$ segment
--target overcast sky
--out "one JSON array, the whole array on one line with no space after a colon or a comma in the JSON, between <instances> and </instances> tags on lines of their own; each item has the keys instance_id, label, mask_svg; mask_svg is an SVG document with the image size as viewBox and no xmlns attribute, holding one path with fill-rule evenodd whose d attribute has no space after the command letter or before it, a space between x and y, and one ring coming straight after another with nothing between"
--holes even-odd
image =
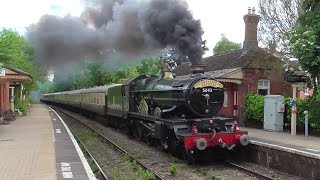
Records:
<instances>
[{"instance_id":1,"label":"overcast sky","mask_svg":"<svg viewBox=\"0 0 320 180\"><path fill-rule=\"evenodd\" d=\"M201 20L202 26L205 33L203 39L207 40L207 44L210 49L205 56L212 55L212 48L219 41L221 33L224 33L229 40L239 43L242 43L244 39L244 26L243 17L247 12L247 7L257 7L257 0L186 0L195 18ZM40 17L45 14L49 14L63 16L70 14L73 16L78 16L81 14L83 7L80 0L0 0L1 4L0 9L0 27L11 28L15 29L23 35L26 27L33 23L37 23Z\"/></svg>"}]
</instances>

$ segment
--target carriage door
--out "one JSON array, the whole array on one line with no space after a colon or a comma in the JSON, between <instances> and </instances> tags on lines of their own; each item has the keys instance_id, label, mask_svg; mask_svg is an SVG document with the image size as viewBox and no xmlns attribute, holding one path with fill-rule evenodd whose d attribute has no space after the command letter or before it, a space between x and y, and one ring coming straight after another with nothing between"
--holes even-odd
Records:
<instances>
[{"instance_id":1,"label":"carriage door","mask_svg":"<svg viewBox=\"0 0 320 180\"><path fill-rule=\"evenodd\" d=\"M127 115L127 112L129 112L129 87L128 85L124 85L122 86L121 87L122 96L123 110L123 115L126 119Z\"/></svg>"}]
</instances>

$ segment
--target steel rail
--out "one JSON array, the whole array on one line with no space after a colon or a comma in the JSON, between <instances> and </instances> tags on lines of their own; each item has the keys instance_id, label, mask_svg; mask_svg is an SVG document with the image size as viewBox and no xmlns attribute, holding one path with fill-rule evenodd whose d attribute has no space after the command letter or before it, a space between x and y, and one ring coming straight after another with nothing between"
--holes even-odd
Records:
<instances>
[{"instance_id":1,"label":"steel rail","mask_svg":"<svg viewBox=\"0 0 320 180\"><path fill-rule=\"evenodd\" d=\"M100 176L99 180L108 180L108 178L106 174L103 169L102 169L98 163L92 155L88 149L80 139L78 136L73 133L72 133L73 135L76 139L81 145L84 149L86 152L94 162L97 167L98 167L101 177Z\"/></svg>"},{"instance_id":2,"label":"steel rail","mask_svg":"<svg viewBox=\"0 0 320 180\"><path fill-rule=\"evenodd\" d=\"M229 161L228 162L227 160L226 165L239 170L244 172L245 173L249 175L251 175L261 180L275 180L275 179L259 173L251 170L249 169L234 163Z\"/></svg>"},{"instance_id":3,"label":"steel rail","mask_svg":"<svg viewBox=\"0 0 320 180\"><path fill-rule=\"evenodd\" d=\"M110 144L115 148L122 152L124 154L129 156L131 161L135 161L145 170L149 171L154 174L156 179L159 180L164 180L159 174L152 170L144 164L144 163L137 159L132 155L119 146L114 142L106 137L104 135L97 131L89 125L79 120L75 117L74 117L68 113L62 110L52 106L50 107L61 112L74 119L80 123L85 126L93 132L95 133L106 142Z\"/></svg>"}]
</instances>

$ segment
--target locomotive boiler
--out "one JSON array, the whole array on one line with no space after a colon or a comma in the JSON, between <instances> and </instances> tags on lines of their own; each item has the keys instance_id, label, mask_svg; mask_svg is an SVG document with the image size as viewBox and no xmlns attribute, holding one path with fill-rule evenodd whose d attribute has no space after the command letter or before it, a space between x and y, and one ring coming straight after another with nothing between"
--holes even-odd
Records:
<instances>
[{"instance_id":1,"label":"locomotive boiler","mask_svg":"<svg viewBox=\"0 0 320 180\"><path fill-rule=\"evenodd\" d=\"M187 78L183 77L178 77L174 78L170 70L165 70L160 78L154 77L142 79L136 82L136 86L133 92L134 96L137 97L137 109L139 113L159 116L168 118L173 117L177 117L189 119L192 118L206 118L215 116L222 106L224 99L224 91L223 84L215 80L204 75L202 71L198 70L202 67L197 66L192 68L193 75Z\"/></svg>"}]
</instances>

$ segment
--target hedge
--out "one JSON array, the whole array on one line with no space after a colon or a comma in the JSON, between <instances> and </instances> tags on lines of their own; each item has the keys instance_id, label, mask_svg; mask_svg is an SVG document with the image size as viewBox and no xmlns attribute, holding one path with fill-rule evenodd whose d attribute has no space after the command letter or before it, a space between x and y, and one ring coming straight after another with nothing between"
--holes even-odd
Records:
<instances>
[{"instance_id":1,"label":"hedge","mask_svg":"<svg viewBox=\"0 0 320 180\"><path fill-rule=\"evenodd\" d=\"M320 132L319 124L320 116L320 111L318 110L320 106L320 98L311 98L306 100L296 99L297 113L297 132L303 132L304 130L305 118L304 111L307 110L309 111L309 121L311 129L315 131ZM253 126L263 128L264 110L264 96L257 95L253 94L247 94L245 98L244 111L244 121L246 126ZM290 130L291 122L291 111L292 107L290 103L291 98L285 98L284 103L285 103L284 124L284 130Z\"/></svg>"}]
</instances>

